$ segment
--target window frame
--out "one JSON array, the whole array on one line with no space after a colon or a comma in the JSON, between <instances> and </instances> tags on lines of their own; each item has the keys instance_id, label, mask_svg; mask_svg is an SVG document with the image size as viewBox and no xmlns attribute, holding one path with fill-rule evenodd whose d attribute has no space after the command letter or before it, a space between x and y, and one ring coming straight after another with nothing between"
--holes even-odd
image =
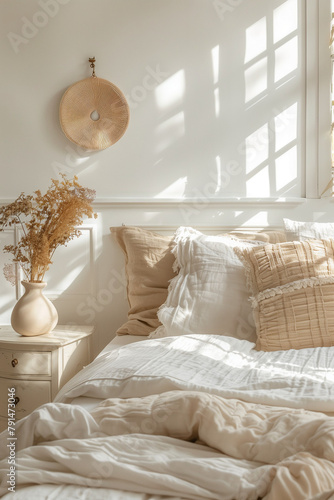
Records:
<instances>
[{"instance_id":1,"label":"window frame","mask_svg":"<svg viewBox=\"0 0 334 500\"><path fill-rule=\"evenodd\" d=\"M306 23L305 30L306 38L305 42L306 58L306 75L305 136L305 199L320 198L323 192L331 178L331 142L330 138L331 122L331 98L330 94L331 80L331 65L329 44L331 16L331 0L305 0ZM329 196L333 189L329 189L324 195Z\"/></svg>"}]
</instances>

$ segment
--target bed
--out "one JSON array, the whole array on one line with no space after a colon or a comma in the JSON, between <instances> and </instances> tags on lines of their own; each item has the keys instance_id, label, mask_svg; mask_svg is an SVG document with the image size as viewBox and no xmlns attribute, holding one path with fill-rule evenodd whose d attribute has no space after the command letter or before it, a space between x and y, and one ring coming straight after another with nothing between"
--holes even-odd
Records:
<instances>
[{"instance_id":1,"label":"bed","mask_svg":"<svg viewBox=\"0 0 334 500\"><path fill-rule=\"evenodd\" d=\"M53 403L44 405L17 423L14 442L5 431L0 437L1 495L7 500L13 495L9 489L13 480L16 499L111 499L115 500L206 499L233 500L334 499L334 242L332 225L300 223L284 220L284 230L212 235L207 235L193 228L180 228L170 237L131 227L113 228L112 232L124 253L128 283L129 314L127 322L118 329L117 335L93 361L63 387ZM15 452L15 460L10 470L10 445Z\"/></svg>"}]
</instances>

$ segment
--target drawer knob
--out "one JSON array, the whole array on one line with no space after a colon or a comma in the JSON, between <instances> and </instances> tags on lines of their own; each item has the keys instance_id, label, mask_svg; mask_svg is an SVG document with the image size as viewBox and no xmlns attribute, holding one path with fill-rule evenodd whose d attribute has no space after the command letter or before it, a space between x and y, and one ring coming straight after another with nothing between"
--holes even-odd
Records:
<instances>
[{"instance_id":1,"label":"drawer knob","mask_svg":"<svg viewBox=\"0 0 334 500\"><path fill-rule=\"evenodd\" d=\"M11 362L12 367L15 368L18 363L18 361L15 357Z\"/></svg>"},{"instance_id":2,"label":"drawer knob","mask_svg":"<svg viewBox=\"0 0 334 500\"><path fill-rule=\"evenodd\" d=\"M14 402L15 406L19 403L20 399L17 395L14 399Z\"/></svg>"}]
</instances>

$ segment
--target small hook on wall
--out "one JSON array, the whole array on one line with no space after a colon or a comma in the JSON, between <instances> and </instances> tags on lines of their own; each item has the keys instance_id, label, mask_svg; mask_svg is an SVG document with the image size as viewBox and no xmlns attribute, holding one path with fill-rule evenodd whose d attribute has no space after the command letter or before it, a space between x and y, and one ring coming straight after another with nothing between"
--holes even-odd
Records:
<instances>
[{"instance_id":1,"label":"small hook on wall","mask_svg":"<svg viewBox=\"0 0 334 500\"><path fill-rule=\"evenodd\" d=\"M96 77L95 70L95 64L96 60L95 57L91 57L93 58L89 58L90 66L93 70L92 73L92 77Z\"/></svg>"}]
</instances>

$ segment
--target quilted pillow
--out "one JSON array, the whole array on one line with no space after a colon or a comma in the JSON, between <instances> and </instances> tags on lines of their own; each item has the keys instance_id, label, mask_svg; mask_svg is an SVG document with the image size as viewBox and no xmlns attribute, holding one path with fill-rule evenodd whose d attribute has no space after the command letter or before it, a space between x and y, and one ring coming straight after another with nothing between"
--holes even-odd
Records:
<instances>
[{"instance_id":1,"label":"quilted pillow","mask_svg":"<svg viewBox=\"0 0 334 500\"><path fill-rule=\"evenodd\" d=\"M246 241L226 236L208 236L190 227L180 227L175 234L173 252L176 258L176 268L179 272L177 276L171 281L167 299L158 312L158 317L164 327L151 334L150 338L165 336L192 334L209 334L226 335L255 342L255 330L243 266L234 252L234 248L249 248L264 243L256 241Z\"/></svg>"},{"instance_id":2,"label":"quilted pillow","mask_svg":"<svg viewBox=\"0 0 334 500\"><path fill-rule=\"evenodd\" d=\"M256 327L257 338L256 347L260 350L269 351L328 346L334 345L334 240L313 240L290 242L268 245L247 249L235 250L245 265L248 282L253 295L251 300Z\"/></svg>"}]
</instances>

